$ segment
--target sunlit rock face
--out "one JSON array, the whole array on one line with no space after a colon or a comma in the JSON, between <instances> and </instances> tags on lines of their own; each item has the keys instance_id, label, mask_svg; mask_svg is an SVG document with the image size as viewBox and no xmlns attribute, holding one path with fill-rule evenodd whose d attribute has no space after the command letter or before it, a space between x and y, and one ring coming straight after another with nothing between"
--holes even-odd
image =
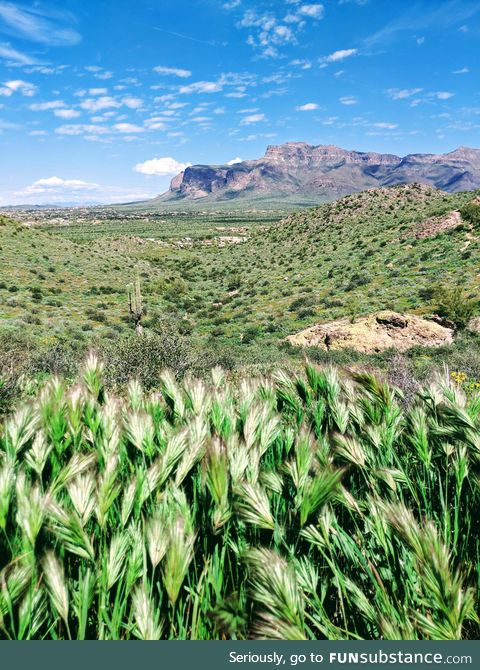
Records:
<instances>
[{"instance_id":1,"label":"sunlit rock face","mask_svg":"<svg viewBox=\"0 0 480 670\"><path fill-rule=\"evenodd\" d=\"M450 153L441 155L427 154L412 154L405 157L379 153L350 151L331 145L312 145L300 142L292 142L284 144L268 146L265 155L257 160L244 161L230 166L216 166L196 165L189 167L173 179L169 191L159 198L163 200L188 200L205 199L216 201L229 200L246 196L276 196L297 194L329 200L366 189L408 183L425 184L450 192L480 189L480 149L461 147Z\"/></svg>"}]
</instances>

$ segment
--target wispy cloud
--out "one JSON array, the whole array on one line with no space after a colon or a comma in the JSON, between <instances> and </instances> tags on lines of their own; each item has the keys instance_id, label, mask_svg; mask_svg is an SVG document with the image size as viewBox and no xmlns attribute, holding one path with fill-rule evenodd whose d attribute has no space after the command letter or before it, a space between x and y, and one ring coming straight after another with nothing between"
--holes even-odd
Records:
<instances>
[{"instance_id":1,"label":"wispy cloud","mask_svg":"<svg viewBox=\"0 0 480 670\"><path fill-rule=\"evenodd\" d=\"M387 122L377 122L372 124L373 127L383 130L394 130L398 128L398 124L391 123Z\"/></svg>"},{"instance_id":2,"label":"wispy cloud","mask_svg":"<svg viewBox=\"0 0 480 670\"><path fill-rule=\"evenodd\" d=\"M296 107L296 111L311 111L318 110L320 106L316 103L307 103Z\"/></svg>"},{"instance_id":3,"label":"wispy cloud","mask_svg":"<svg viewBox=\"0 0 480 670\"><path fill-rule=\"evenodd\" d=\"M0 58L19 65L33 65L38 64L38 60L13 48L9 43L0 43Z\"/></svg>"},{"instance_id":4,"label":"wispy cloud","mask_svg":"<svg viewBox=\"0 0 480 670\"><path fill-rule=\"evenodd\" d=\"M153 67L153 71L159 74L175 76L181 78L188 78L193 74L190 70L172 67L160 66Z\"/></svg>"},{"instance_id":5,"label":"wispy cloud","mask_svg":"<svg viewBox=\"0 0 480 670\"><path fill-rule=\"evenodd\" d=\"M464 2L460 0L450 0L433 6L431 2L417 3L411 7L397 19L389 23L363 41L363 47L369 48L383 47L397 41L406 33L417 33L421 31L431 29L444 30L455 26L471 18L480 12L480 4L476 2Z\"/></svg>"},{"instance_id":6,"label":"wispy cloud","mask_svg":"<svg viewBox=\"0 0 480 670\"><path fill-rule=\"evenodd\" d=\"M158 27L154 27L154 30L182 39L214 47L218 44L213 40L204 40L199 38L174 31L172 31Z\"/></svg>"},{"instance_id":7,"label":"wispy cloud","mask_svg":"<svg viewBox=\"0 0 480 670\"><path fill-rule=\"evenodd\" d=\"M53 100L55 101L50 101L38 103L34 103L29 105L29 109L36 112L43 111L53 110L63 108L66 106L64 102L60 100Z\"/></svg>"},{"instance_id":8,"label":"wispy cloud","mask_svg":"<svg viewBox=\"0 0 480 670\"><path fill-rule=\"evenodd\" d=\"M399 89L393 88L387 90L387 95L392 99L397 101L406 100L410 100L410 106L415 107L423 103L431 103L436 100L443 101L449 100L450 98L454 97L454 93L450 91L444 91L424 92L424 88Z\"/></svg>"},{"instance_id":9,"label":"wispy cloud","mask_svg":"<svg viewBox=\"0 0 480 670\"><path fill-rule=\"evenodd\" d=\"M261 113L257 114L254 114L245 116L241 121L241 125L249 125L261 122L266 120L265 114Z\"/></svg>"},{"instance_id":10,"label":"wispy cloud","mask_svg":"<svg viewBox=\"0 0 480 670\"><path fill-rule=\"evenodd\" d=\"M70 124L68 125L61 126L55 129L55 133L62 135L70 136L91 135L102 135L107 134L110 132L109 128L102 126L94 124Z\"/></svg>"},{"instance_id":11,"label":"wispy cloud","mask_svg":"<svg viewBox=\"0 0 480 670\"><path fill-rule=\"evenodd\" d=\"M199 93L214 93L218 92L222 90L222 84L218 82L206 81L200 81L184 86L180 87L179 93L184 94Z\"/></svg>"},{"instance_id":12,"label":"wispy cloud","mask_svg":"<svg viewBox=\"0 0 480 670\"><path fill-rule=\"evenodd\" d=\"M344 96L339 99L339 100L341 104L348 106L352 106L358 104L358 99L354 96Z\"/></svg>"},{"instance_id":13,"label":"wispy cloud","mask_svg":"<svg viewBox=\"0 0 480 670\"><path fill-rule=\"evenodd\" d=\"M236 8L241 5L241 0L229 0L222 5L222 8L228 11L229 11Z\"/></svg>"},{"instance_id":14,"label":"wispy cloud","mask_svg":"<svg viewBox=\"0 0 480 670\"><path fill-rule=\"evenodd\" d=\"M339 50L332 53L321 60L324 62L328 63L341 61L358 54L358 49L354 48L349 49Z\"/></svg>"},{"instance_id":15,"label":"wispy cloud","mask_svg":"<svg viewBox=\"0 0 480 670\"><path fill-rule=\"evenodd\" d=\"M41 9L37 6L24 7L8 2L0 2L0 32L50 46L69 46L77 44L81 39L80 34L70 26L74 21L74 16L65 12Z\"/></svg>"},{"instance_id":16,"label":"wispy cloud","mask_svg":"<svg viewBox=\"0 0 480 670\"><path fill-rule=\"evenodd\" d=\"M400 100L412 97L422 92L424 88L416 88L404 89L392 88L387 90L388 96L395 100Z\"/></svg>"}]
</instances>

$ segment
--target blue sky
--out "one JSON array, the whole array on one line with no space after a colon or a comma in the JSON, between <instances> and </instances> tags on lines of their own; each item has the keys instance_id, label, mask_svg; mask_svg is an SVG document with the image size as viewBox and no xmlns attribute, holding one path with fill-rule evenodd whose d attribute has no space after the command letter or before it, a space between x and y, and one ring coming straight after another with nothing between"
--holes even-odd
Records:
<instances>
[{"instance_id":1,"label":"blue sky","mask_svg":"<svg viewBox=\"0 0 480 670\"><path fill-rule=\"evenodd\" d=\"M472 0L329 0L322 2L295 0L75 0L21 3L0 1L0 204L114 202L145 198L165 191L173 175L190 163L219 163L262 156L268 144L296 141L394 153L447 152L461 145L480 146L480 2Z\"/></svg>"}]
</instances>

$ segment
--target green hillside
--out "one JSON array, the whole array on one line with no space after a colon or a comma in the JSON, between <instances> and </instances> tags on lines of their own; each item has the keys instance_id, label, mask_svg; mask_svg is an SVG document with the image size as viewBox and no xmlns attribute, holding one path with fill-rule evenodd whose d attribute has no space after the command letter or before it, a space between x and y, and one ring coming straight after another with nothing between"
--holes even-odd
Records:
<instances>
[{"instance_id":1,"label":"green hillside","mask_svg":"<svg viewBox=\"0 0 480 670\"><path fill-rule=\"evenodd\" d=\"M337 202L288 216L280 222L236 217L221 226L218 218L210 226L201 218L203 233L193 234L194 221L171 218L143 227L129 223L76 224L38 228L2 221L0 229L3 264L0 269L2 340L29 340L29 349L71 346L81 351L89 347L121 342L133 332L128 306L126 286L138 275L147 312L143 320L146 333L168 334L176 342L194 349L194 359L205 357L206 366L217 361L229 367L301 360L303 353L285 346L284 338L317 322L367 314L383 308L425 314L439 311L439 289L459 286L456 300L468 304L471 313L478 313L480 233L474 216L467 207L464 218L449 227L450 216L475 199L476 193L448 195L430 188L413 185L369 191L344 198Z\"/></svg>"}]
</instances>

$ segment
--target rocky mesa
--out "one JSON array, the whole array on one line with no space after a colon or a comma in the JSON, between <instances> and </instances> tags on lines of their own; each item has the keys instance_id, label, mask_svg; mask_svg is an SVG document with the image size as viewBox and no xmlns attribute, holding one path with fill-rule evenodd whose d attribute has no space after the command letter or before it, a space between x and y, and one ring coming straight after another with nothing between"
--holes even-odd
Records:
<instances>
[{"instance_id":1,"label":"rocky mesa","mask_svg":"<svg viewBox=\"0 0 480 670\"><path fill-rule=\"evenodd\" d=\"M310 202L323 202L368 189L410 183L421 183L452 193L480 188L480 149L461 147L447 154L414 154L402 157L391 154L351 151L332 145L313 145L301 142L290 142L282 145L268 147L264 156L257 160L249 160L231 165L210 166L206 165L193 165L172 179L169 191L155 200L159 203L189 201L221 202L247 199L284 198L296 196Z\"/></svg>"}]
</instances>

